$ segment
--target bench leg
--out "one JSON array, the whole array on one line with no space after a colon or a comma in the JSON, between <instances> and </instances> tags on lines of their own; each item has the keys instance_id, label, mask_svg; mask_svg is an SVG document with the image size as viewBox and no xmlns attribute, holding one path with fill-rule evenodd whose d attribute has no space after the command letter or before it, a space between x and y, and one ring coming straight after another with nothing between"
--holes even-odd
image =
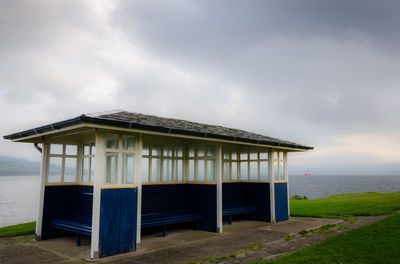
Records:
<instances>
[{"instance_id":1,"label":"bench leg","mask_svg":"<svg viewBox=\"0 0 400 264\"><path fill-rule=\"evenodd\" d=\"M80 246L80 234L78 233L76 233L76 242L77 246Z\"/></svg>"},{"instance_id":2,"label":"bench leg","mask_svg":"<svg viewBox=\"0 0 400 264\"><path fill-rule=\"evenodd\" d=\"M165 237L166 235L166 225L163 225L162 235Z\"/></svg>"},{"instance_id":3,"label":"bench leg","mask_svg":"<svg viewBox=\"0 0 400 264\"><path fill-rule=\"evenodd\" d=\"M232 215L229 215L229 225L233 224L232 223Z\"/></svg>"}]
</instances>

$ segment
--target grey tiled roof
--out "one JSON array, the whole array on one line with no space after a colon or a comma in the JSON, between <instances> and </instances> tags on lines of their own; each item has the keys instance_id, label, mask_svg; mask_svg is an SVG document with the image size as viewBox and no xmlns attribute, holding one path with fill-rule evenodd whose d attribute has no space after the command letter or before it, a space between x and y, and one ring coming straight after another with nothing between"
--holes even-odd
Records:
<instances>
[{"instance_id":1,"label":"grey tiled roof","mask_svg":"<svg viewBox=\"0 0 400 264\"><path fill-rule=\"evenodd\" d=\"M291 142L258 134L237 129L199 123L176 119L160 117L118 110L117 111L89 114L85 114L78 117L36 128L4 136L5 139L17 139L44 132L58 129L81 123L90 123L108 125L127 128L134 128L138 129L156 131L164 133L190 135L198 137L220 139L266 145L280 147L286 147L305 150L313 149L312 147L306 146Z\"/></svg>"},{"instance_id":2,"label":"grey tiled roof","mask_svg":"<svg viewBox=\"0 0 400 264\"><path fill-rule=\"evenodd\" d=\"M177 119L167 118L123 111L115 111L117 112L93 114L88 114L88 116L117 121L127 122L131 124L140 125L156 128L165 128L168 132L172 133L176 132L185 134L189 133L194 134L199 134L204 137L219 138L225 138L229 140L243 141L277 146L283 146L302 149L313 149L310 147L301 145L291 142L246 131L242 130L236 129L213 125L204 124L200 123Z\"/></svg>"}]
</instances>

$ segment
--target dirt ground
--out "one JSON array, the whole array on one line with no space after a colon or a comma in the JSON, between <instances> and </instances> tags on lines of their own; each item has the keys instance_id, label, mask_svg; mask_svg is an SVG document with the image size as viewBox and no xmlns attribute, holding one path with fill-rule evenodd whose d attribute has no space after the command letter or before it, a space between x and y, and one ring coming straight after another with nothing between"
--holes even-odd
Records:
<instances>
[{"instance_id":1,"label":"dirt ground","mask_svg":"<svg viewBox=\"0 0 400 264\"><path fill-rule=\"evenodd\" d=\"M75 246L75 236L39 241L35 241L33 235L5 238L0 238L0 263L83 263L87 262L104 263L184 263L192 262L201 263L248 263L273 258L317 243L327 238L383 219L385 215L375 217L360 217L346 221L333 219L307 218L300 218L294 217L287 221L274 224L262 222L241 220L235 221L230 225L224 225L224 233L220 234L188 229L176 229L168 231L167 237L162 237L159 232L149 234L142 236L142 243L138 245L137 251L116 256L93 260L89 259L90 243L90 238L83 238L80 247ZM315 230L309 233L303 230ZM212 260L204 260L207 258L216 258Z\"/></svg>"}]
</instances>

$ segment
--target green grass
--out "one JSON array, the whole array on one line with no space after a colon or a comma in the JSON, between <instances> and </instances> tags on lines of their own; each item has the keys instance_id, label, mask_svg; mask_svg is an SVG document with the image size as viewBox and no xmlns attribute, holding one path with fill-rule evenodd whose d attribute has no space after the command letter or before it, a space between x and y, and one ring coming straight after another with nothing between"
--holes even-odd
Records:
<instances>
[{"instance_id":1,"label":"green grass","mask_svg":"<svg viewBox=\"0 0 400 264\"><path fill-rule=\"evenodd\" d=\"M36 222L27 222L29 223L24 223L0 228L0 237L7 237L23 235L36 233L35 232L35 230Z\"/></svg>"},{"instance_id":2,"label":"green grass","mask_svg":"<svg viewBox=\"0 0 400 264\"><path fill-rule=\"evenodd\" d=\"M400 214L396 214L383 220L368 226L352 230L334 237L331 237L318 244L276 259L271 261L259 262L265 264L308 263L399 263L400 259Z\"/></svg>"},{"instance_id":3,"label":"green grass","mask_svg":"<svg viewBox=\"0 0 400 264\"><path fill-rule=\"evenodd\" d=\"M291 216L315 217L330 218L345 218L355 216L366 216L390 214L399 210L400 210L400 192L395 193L366 193L350 194L336 195L324 198L312 200L293 198L290 199L290 206Z\"/></svg>"}]
</instances>

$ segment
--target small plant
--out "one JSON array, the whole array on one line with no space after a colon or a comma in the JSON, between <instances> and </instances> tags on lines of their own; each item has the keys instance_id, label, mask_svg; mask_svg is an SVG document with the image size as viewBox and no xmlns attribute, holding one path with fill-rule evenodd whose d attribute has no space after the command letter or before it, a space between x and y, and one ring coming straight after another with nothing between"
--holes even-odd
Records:
<instances>
[{"instance_id":1,"label":"small plant","mask_svg":"<svg viewBox=\"0 0 400 264\"><path fill-rule=\"evenodd\" d=\"M292 199L297 200L307 200L309 199L305 196L302 197L298 195L295 195L291 197Z\"/></svg>"},{"instance_id":2,"label":"small plant","mask_svg":"<svg viewBox=\"0 0 400 264\"><path fill-rule=\"evenodd\" d=\"M303 236L304 235L305 235L310 232L306 230L303 230L298 233L298 234Z\"/></svg>"},{"instance_id":3,"label":"small plant","mask_svg":"<svg viewBox=\"0 0 400 264\"><path fill-rule=\"evenodd\" d=\"M286 241L288 242L294 238L294 236L292 235L287 235L285 238Z\"/></svg>"}]
</instances>

